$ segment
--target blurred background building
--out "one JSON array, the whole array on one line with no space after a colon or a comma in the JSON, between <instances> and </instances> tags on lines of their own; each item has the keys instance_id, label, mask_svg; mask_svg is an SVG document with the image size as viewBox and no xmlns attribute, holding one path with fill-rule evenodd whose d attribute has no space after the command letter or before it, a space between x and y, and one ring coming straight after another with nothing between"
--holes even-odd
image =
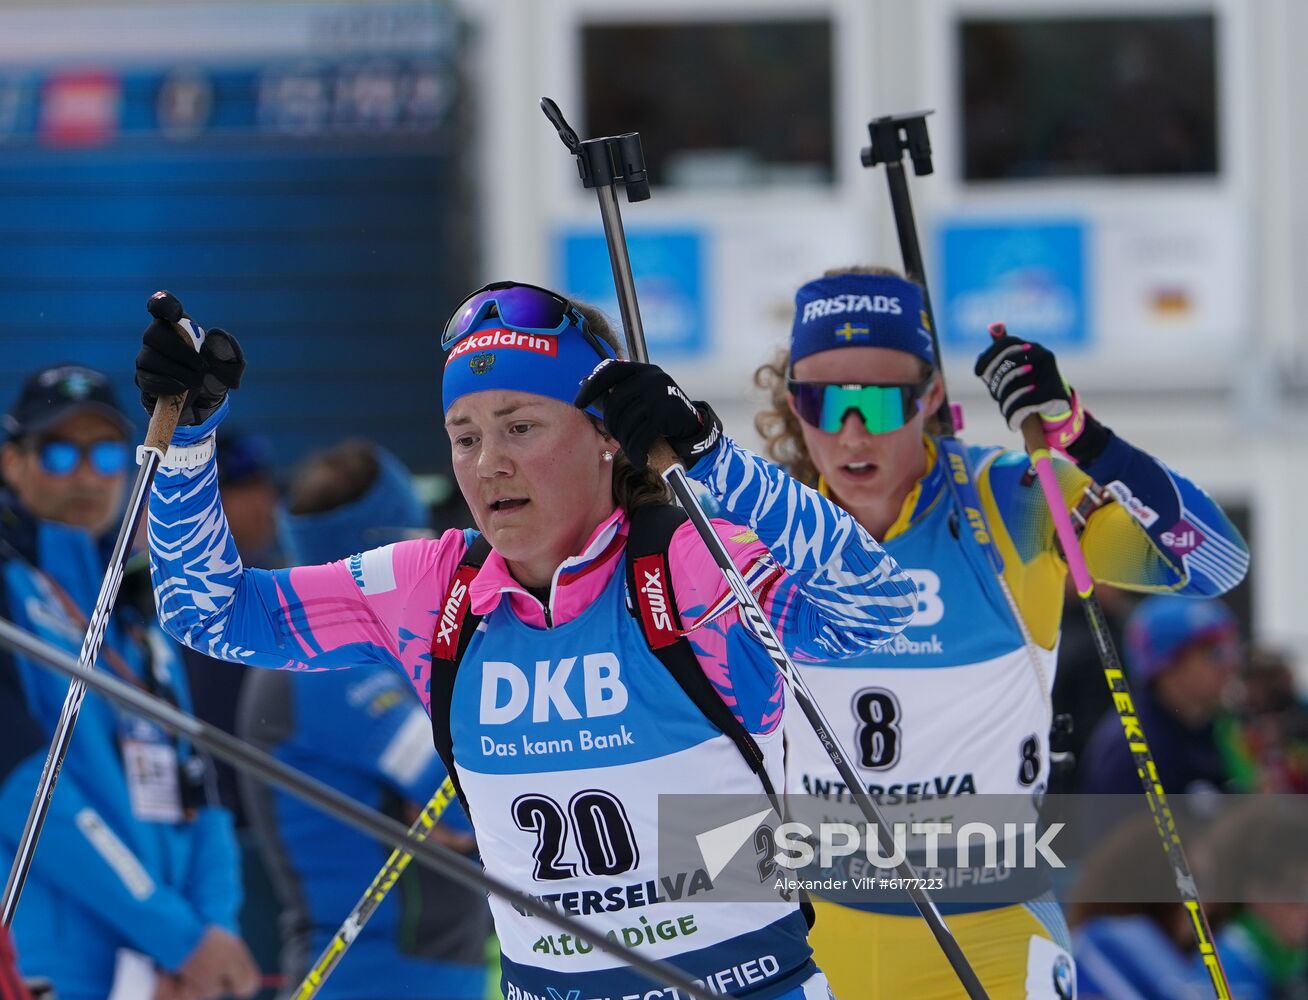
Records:
<instances>
[{"instance_id":1,"label":"blurred background building","mask_svg":"<svg viewBox=\"0 0 1308 1000\"><path fill-rule=\"evenodd\" d=\"M1307 555L1308 442L1308 282L1308 197L1296 180L1308 146L1302 120L1308 70L1296 56L1308 37L1308 7L1294 0L477 0L408 3L57 4L4 0L0 23L0 335L6 350L0 395L12 396L18 374L66 357L115 372L125 393L149 292L170 287L198 320L237 332L252 362L237 402L240 424L266 433L287 461L352 432L382 441L440 491L448 461L437 390L439 325L467 289L501 276L551 284L617 312L595 201L536 104L550 94L583 136L640 130L653 183L653 199L623 208L652 353L692 390L713 400L734 435L754 444L751 372L787 334L793 289L824 268L859 261L900 262L884 176L859 164L870 117L930 107L935 174L910 180L953 394L968 407L967 438L1013 442L970 370L992 319L1053 348L1082 396L1106 423L1208 486L1247 532L1254 554L1252 576L1231 601L1256 638L1308 655L1301 560Z\"/></svg>"}]
</instances>

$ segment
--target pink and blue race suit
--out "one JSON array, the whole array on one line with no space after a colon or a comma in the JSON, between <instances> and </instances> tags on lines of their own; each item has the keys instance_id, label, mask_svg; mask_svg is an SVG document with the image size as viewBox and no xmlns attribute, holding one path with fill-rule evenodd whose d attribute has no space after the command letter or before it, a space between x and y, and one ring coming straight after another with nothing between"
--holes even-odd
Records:
<instances>
[{"instance_id":1,"label":"pink and blue race suit","mask_svg":"<svg viewBox=\"0 0 1308 1000\"><path fill-rule=\"evenodd\" d=\"M598 525L582 551L558 567L545 604L518 585L494 551L469 586L471 611L483 618L456 675L451 714L453 754L486 869L620 941L626 928L662 930L637 934L643 954L674 963L718 993L766 998L828 994L811 958L803 915L796 900L742 905L697 902L689 884L677 893L657 892L657 814L659 793L757 793L759 784L732 741L709 723L654 656L627 604L624 553L628 522L620 510ZM257 666L297 670L381 663L403 673L430 710L431 649L452 577L475 533L452 529L437 539L401 542L326 565L275 571L243 569L224 520L211 459L162 469L150 501L150 542L159 613L168 632L209 655ZM720 505L718 530L789 651L799 659L831 661L862 652L897 634L911 614L911 582L851 516L726 439L690 471ZM697 658L710 681L762 749L772 784L783 789L782 722L786 702L779 673L733 609L720 572L687 522L674 535L668 552L671 586ZM507 998L672 997L609 956L493 899ZM173 449L204 438L212 427L181 428Z\"/></svg>"}]
</instances>

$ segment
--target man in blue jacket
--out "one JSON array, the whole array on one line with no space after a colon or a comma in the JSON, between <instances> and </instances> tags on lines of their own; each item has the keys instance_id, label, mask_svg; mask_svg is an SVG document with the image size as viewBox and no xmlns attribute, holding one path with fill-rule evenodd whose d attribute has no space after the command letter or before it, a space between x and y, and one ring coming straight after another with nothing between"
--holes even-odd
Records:
<instances>
[{"instance_id":1,"label":"man in blue jacket","mask_svg":"<svg viewBox=\"0 0 1308 1000\"><path fill-rule=\"evenodd\" d=\"M446 777L433 746L429 719L410 686L392 669L364 664L349 670L301 673L251 669L242 689L237 733L342 792L408 823ZM370 1000L400 996L414 1000L480 1000L487 986L486 947L491 918L484 896L412 864L353 944L318 995L321 1000ZM299 982L386 859L389 849L300 801L240 775L246 807L283 904L283 967L289 986ZM288 489L289 514L283 518L281 544L291 561L298 564L326 562L426 531L429 519L406 469L388 452L356 439L310 457L297 469ZM473 849L470 825L457 802L452 804L430 837L466 851Z\"/></svg>"},{"instance_id":2,"label":"man in blue jacket","mask_svg":"<svg viewBox=\"0 0 1308 1000\"><path fill-rule=\"evenodd\" d=\"M1130 674L1136 712L1150 745L1165 793L1174 794L1224 790L1229 780L1215 723L1223 710L1225 694L1238 669L1242 655L1236 617L1221 600L1159 595L1146 598L1132 611L1125 628L1126 661ZM1110 711L1093 730L1079 769L1081 792L1133 794L1140 790L1140 780L1117 714Z\"/></svg>"},{"instance_id":3,"label":"man in blue jacket","mask_svg":"<svg viewBox=\"0 0 1308 1000\"><path fill-rule=\"evenodd\" d=\"M210 803L210 765L187 743L91 694L84 703L13 926L24 974L50 977L61 1000L103 1000L115 986L158 1000L204 1000L225 995L252 996L259 976L243 944L233 933L241 895L230 814ZM131 427L103 373L72 364L34 372L4 419L5 442L0 453L5 489L0 495L0 613L46 641L77 654L103 577L132 462ZM13 857L70 682L26 659L0 652L0 854ZM188 710L189 697L177 650L156 624L148 589L127 578L106 632L97 667Z\"/></svg>"}]
</instances>

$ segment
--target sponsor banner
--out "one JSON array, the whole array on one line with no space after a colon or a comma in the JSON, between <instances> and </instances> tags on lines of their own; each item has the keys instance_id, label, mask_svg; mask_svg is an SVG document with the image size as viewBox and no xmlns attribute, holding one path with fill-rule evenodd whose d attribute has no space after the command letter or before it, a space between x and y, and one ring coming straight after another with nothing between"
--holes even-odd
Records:
<instances>
[{"instance_id":1,"label":"sponsor banner","mask_svg":"<svg viewBox=\"0 0 1308 1000\"><path fill-rule=\"evenodd\" d=\"M943 341L976 347L989 341L988 324L1002 320L1015 335L1034 340L1054 350L1085 347L1091 338L1088 266L1088 227L1081 220L953 220L946 220L939 229L943 294L937 300L937 319Z\"/></svg>"},{"instance_id":2,"label":"sponsor banner","mask_svg":"<svg viewBox=\"0 0 1308 1000\"><path fill-rule=\"evenodd\" d=\"M120 82L114 75L102 72L81 72L53 75L45 80L41 95L39 131L42 141L51 146L72 146L97 145L112 139L117 129L120 106Z\"/></svg>"},{"instance_id":3,"label":"sponsor banner","mask_svg":"<svg viewBox=\"0 0 1308 1000\"><path fill-rule=\"evenodd\" d=\"M699 229L636 229L625 230L645 335L652 358L702 356L710 350L704 272L705 239ZM557 284L567 295L600 307L617 324L621 314L616 295L607 244L600 228L568 228L556 234L554 259L558 262Z\"/></svg>"},{"instance_id":4,"label":"sponsor banner","mask_svg":"<svg viewBox=\"0 0 1308 1000\"><path fill-rule=\"evenodd\" d=\"M256 137L270 139L351 139L393 136L423 138L445 133L457 93L456 67L430 56L417 54L360 62L337 60L300 64L281 59L264 66L166 65L148 69L132 66L109 70L52 70L0 71L0 142L60 148L90 148L137 140L191 143L196 140Z\"/></svg>"},{"instance_id":5,"label":"sponsor banner","mask_svg":"<svg viewBox=\"0 0 1308 1000\"><path fill-rule=\"evenodd\" d=\"M1255 255L1250 253L1251 212L1247 203L1226 195L1178 201L1168 199L1148 208L1113 208L1097 212L1092 270L1097 279L1096 316L1100 348L1110 360L1129 350L1131 358L1152 363L1147 370L1161 374L1176 385L1189 370L1227 361L1242 361L1256 322L1247 302L1256 297L1251 271Z\"/></svg>"},{"instance_id":6,"label":"sponsor banner","mask_svg":"<svg viewBox=\"0 0 1308 1000\"><path fill-rule=\"evenodd\" d=\"M5 5L0 10L0 65L46 65L65 58L78 65L101 65L108 59L137 64L157 62L161 53L180 64L268 57L310 60L351 55L378 57L432 49L452 58L462 41L454 5L440 0L360 0L353 2L299 2L284 0L234 0L220 4L173 4L162 17L157 6L130 2L88 5L72 8L62 5Z\"/></svg>"}]
</instances>

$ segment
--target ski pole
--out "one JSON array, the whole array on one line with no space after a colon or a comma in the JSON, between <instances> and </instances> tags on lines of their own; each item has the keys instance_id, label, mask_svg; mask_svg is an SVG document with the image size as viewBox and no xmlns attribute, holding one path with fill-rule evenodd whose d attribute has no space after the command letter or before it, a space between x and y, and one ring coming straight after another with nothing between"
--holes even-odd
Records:
<instances>
[{"instance_id":1,"label":"ski pole","mask_svg":"<svg viewBox=\"0 0 1308 1000\"><path fill-rule=\"evenodd\" d=\"M937 328L902 158L907 150L919 177L934 172L926 116L933 113L929 110L875 118L869 124L870 144L860 152L864 167L884 165L906 277L920 285L942 393L942 402L934 415L941 430L937 442L951 473L946 477L956 509L961 510L973 538L989 562L995 580L1020 635L1043 698L1052 711L1052 680L1041 658L1032 635L1004 573L1004 561L988 525L965 448L957 433L963 425L961 408L949 401Z\"/></svg>"},{"instance_id":2,"label":"ski pole","mask_svg":"<svg viewBox=\"0 0 1308 1000\"><path fill-rule=\"evenodd\" d=\"M125 568L153 480L171 440L186 398L182 395L159 397L149 423L144 443L137 451L138 471L79 654L78 663L88 671L94 667L123 578ZM86 690L86 685L76 678L68 689L4 890L1 920L5 928L11 925L51 803L59 773L68 750ZM164 291L151 296L146 308L157 318L173 324L179 336L198 351L204 342L205 330L182 316L181 303Z\"/></svg>"},{"instance_id":3,"label":"ski pole","mask_svg":"<svg viewBox=\"0 0 1308 1000\"><path fill-rule=\"evenodd\" d=\"M257 779L277 787L383 843L408 853L431 869L467 887L502 898L512 906L585 941L659 983L672 987L697 1000L721 1000L670 963L644 956L548 904L485 873L481 867L440 844L413 840L403 825L218 728L184 712L169 703L110 675L83 667L76 659L0 616L0 646L83 683L90 690L206 750L235 767L249 772Z\"/></svg>"},{"instance_id":4,"label":"ski pole","mask_svg":"<svg viewBox=\"0 0 1308 1000\"><path fill-rule=\"evenodd\" d=\"M408 850L396 847L379 872L291 996L291 1000L308 1000L317 995L348 949L412 860L413 856ZM424 842L456 794L451 779L447 777L409 828L407 836L411 842Z\"/></svg>"},{"instance_id":5,"label":"ski pole","mask_svg":"<svg viewBox=\"0 0 1308 1000\"><path fill-rule=\"evenodd\" d=\"M1131 692L1075 530L1065 507L1039 414L1032 414L1022 421L1021 427L1025 448L1035 468L1071 577L1081 602L1136 769L1151 814L1161 838L1204 965L1217 1000L1230 1000L1230 989L1199 894L1180 839L1178 829L1132 699ZM992 335L1003 336L1002 323L991 326Z\"/></svg>"},{"instance_id":6,"label":"ski pole","mask_svg":"<svg viewBox=\"0 0 1308 1000\"><path fill-rule=\"evenodd\" d=\"M759 639L869 823L875 827L883 858L888 848L886 824L851 764L848 756L794 664L790 661L769 621L699 503L685 471L666 442L659 442L651 451L651 463L663 469L663 475L724 576L752 633ZM582 141L567 123L554 101L543 97L540 106L568 148L576 156L583 186L596 189L631 359L647 363L648 355L616 192L618 183L626 184L629 202L649 198L649 186L638 132ZM977 1000L988 996L967 959L911 863L905 858L895 867L916 906L970 998Z\"/></svg>"},{"instance_id":7,"label":"ski pole","mask_svg":"<svg viewBox=\"0 0 1308 1000\"><path fill-rule=\"evenodd\" d=\"M1135 713L1125 676L1057 483L1038 414L1023 422L1022 431L1079 595L1151 810L1167 853L1205 965L1218 1000L1229 1000L1230 992L1198 893L1181 845L1174 818L1157 777L1156 767ZM919 177L933 172L926 118L930 110L875 118L869 123L870 145L861 151L864 166L884 164L906 273L921 285L938 366L940 361L939 340L901 156L907 150ZM987 552L1004 596L1034 660L1036 656L1028 628L1003 574L1003 561L987 528L965 453L955 432L962 424L945 394L937 415L942 427L941 446L949 458L952 475L947 477L981 547Z\"/></svg>"}]
</instances>

